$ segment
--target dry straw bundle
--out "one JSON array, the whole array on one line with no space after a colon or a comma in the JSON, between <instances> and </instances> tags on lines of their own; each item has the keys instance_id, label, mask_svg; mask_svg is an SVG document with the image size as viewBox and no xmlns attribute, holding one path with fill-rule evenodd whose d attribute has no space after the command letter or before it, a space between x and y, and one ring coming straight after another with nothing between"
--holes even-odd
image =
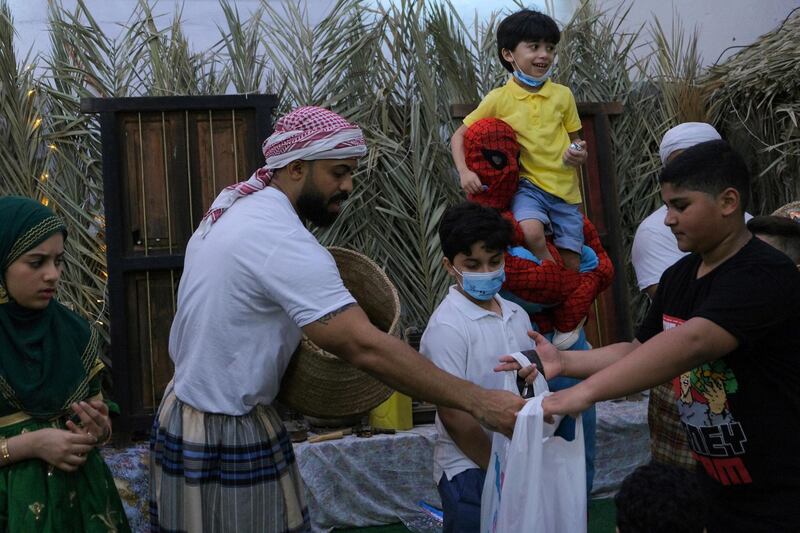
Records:
<instances>
[{"instance_id":1,"label":"dry straw bundle","mask_svg":"<svg viewBox=\"0 0 800 533\"><path fill-rule=\"evenodd\" d=\"M767 214L782 204L800 198L800 82L800 7L790 13L782 24L772 32L762 36L752 45L742 50L722 64L710 68L705 83L710 114L714 122L720 126L724 136L746 155L751 170L756 177L753 189L754 197L750 208L752 213Z\"/></svg>"}]
</instances>

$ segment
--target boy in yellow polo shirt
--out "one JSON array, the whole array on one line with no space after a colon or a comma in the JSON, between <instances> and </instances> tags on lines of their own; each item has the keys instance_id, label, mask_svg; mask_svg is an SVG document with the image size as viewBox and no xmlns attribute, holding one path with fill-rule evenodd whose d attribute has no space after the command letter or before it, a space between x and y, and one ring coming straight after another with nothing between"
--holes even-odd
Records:
<instances>
[{"instance_id":1,"label":"boy in yellow polo shirt","mask_svg":"<svg viewBox=\"0 0 800 533\"><path fill-rule=\"evenodd\" d=\"M574 98L569 88L549 81L555 55L555 47L560 39L560 31L552 18L540 12L524 9L509 16L500 23L497 32L498 54L503 65L513 76L505 85L490 92L475 110L464 119L463 124L453 135L451 143L453 155L463 189L468 193L479 194L482 186L479 177L466 166L463 139L467 127L483 118L492 117L502 119L515 130L520 147L520 185L512 203L512 211L524 234L527 246L536 257L542 260L554 260L545 243L545 228L552 230L554 243L559 250L567 268L578 270L583 242L583 216L579 208L581 197L576 171L587 159L585 142L579 139L578 133L581 127Z\"/></svg>"}]
</instances>

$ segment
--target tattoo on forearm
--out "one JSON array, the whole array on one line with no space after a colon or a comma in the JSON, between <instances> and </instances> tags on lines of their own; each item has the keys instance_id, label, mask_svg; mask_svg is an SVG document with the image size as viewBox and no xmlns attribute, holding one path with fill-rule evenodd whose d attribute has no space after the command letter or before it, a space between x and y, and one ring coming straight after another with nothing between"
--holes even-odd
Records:
<instances>
[{"instance_id":1,"label":"tattoo on forearm","mask_svg":"<svg viewBox=\"0 0 800 533\"><path fill-rule=\"evenodd\" d=\"M323 325L327 325L332 318L352 307L357 306L357 303L349 303L338 309L326 314L318 319L317 322Z\"/></svg>"}]
</instances>

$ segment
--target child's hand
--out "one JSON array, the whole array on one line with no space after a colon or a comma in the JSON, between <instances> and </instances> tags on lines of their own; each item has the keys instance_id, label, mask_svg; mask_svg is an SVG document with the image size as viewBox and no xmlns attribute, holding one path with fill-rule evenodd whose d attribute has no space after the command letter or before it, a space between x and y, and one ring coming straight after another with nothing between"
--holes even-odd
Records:
<instances>
[{"instance_id":1,"label":"child's hand","mask_svg":"<svg viewBox=\"0 0 800 533\"><path fill-rule=\"evenodd\" d=\"M580 151L570 146L563 155L563 160L566 165L577 167L582 166L586 161L588 157L588 153L586 147L586 142L582 140L576 140L572 143L581 147Z\"/></svg>"},{"instance_id":2,"label":"child's hand","mask_svg":"<svg viewBox=\"0 0 800 533\"><path fill-rule=\"evenodd\" d=\"M499 363L494 369L493 368L494 372L513 371L518 371L522 368L515 358L509 355L504 355L499 358L500 365Z\"/></svg>"},{"instance_id":3,"label":"child's hand","mask_svg":"<svg viewBox=\"0 0 800 533\"><path fill-rule=\"evenodd\" d=\"M494 368L494 372L511 371L517 371L519 377L525 380L527 384L532 384L538 374L538 370L536 364L529 365L523 368L513 356L507 355L499 357L500 364Z\"/></svg>"},{"instance_id":4,"label":"child's hand","mask_svg":"<svg viewBox=\"0 0 800 533\"><path fill-rule=\"evenodd\" d=\"M93 400L90 402L82 401L78 403L73 403L71 407L73 411L80 418L80 427L72 421L67 421L66 425L69 430L77 434L87 434L92 438L96 444L105 444L111 434L111 423L108 413L108 406L101 400Z\"/></svg>"},{"instance_id":5,"label":"child's hand","mask_svg":"<svg viewBox=\"0 0 800 533\"><path fill-rule=\"evenodd\" d=\"M94 438L85 433L79 434L57 428L44 428L31 433L37 437L34 446L34 455L52 466L68 472L74 471L86 461L86 454L92 449L95 442Z\"/></svg>"},{"instance_id":6,"label":"child's hand","mask_svg":"<svg viewBox=\"0 0 800 533\"><path fill-rule=\"evenodd\" d=\"M594 402L587 394L584 390L582 383L569 388L554 392L543 399L542 404L544 419L547 423L554 423L553 415L569 415L575 418L582 412L589 408Z\"/></svg>"},{"instance_id":7,"label":"child's hand","mask_svg":"<svg viewBox=\"0 0 800 533\"><path fill-rule=\"evenodd\" d=\"M564 362L560 351L553 346L545 337L538 332L530 330L527 335L536 343L536 351L543 365L543 371L548 380L563 374L564 369Z\"/></svg>"},{"instance_id":8,"label":"child's hand","mask_svg":"<svg viewBox=\"0 0 800 533\"><path fill-rule=\"evenodd\" d=\"M483 192L484 188L477 174L467 169L459 172L461 186L464 191L469 194L478 194Z\"/></svg>"}]
</instances>

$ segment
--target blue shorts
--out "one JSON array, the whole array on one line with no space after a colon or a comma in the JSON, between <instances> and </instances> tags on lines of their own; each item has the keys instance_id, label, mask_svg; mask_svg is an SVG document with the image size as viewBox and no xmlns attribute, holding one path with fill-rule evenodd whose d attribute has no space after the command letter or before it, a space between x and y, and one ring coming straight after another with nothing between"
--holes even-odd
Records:
<instances>
[{"instance_id":1,"label":"blue shorts","mask_svg":"<svg viewBox=\"0 0 800 533\"><path fill-rule=\"evenodd\" d=\"M442 504L444 521L443 528L443 533L480 533L480 511L482 491L485 479L486 472L479 468L472 468L459 473L450 480L443 474L438 486Z\"/></svg>"},{"instance_id":2,"label":"blue shorts","mask_svg":"<svg viewBox=\"0 0 800 533\"><path fill-rule=\"evenodd\" d=\"M524 178L520 180L518 189L513 198L511 207L515 218L518 222L531 219L538 220L544 224L548 233L553 233L553 241L556 247L580 254L584 240L583 235L583 217L578 204L568 204L564 200L541 189L532 184L528 179Z\"/></svg>"}]
</instances>

